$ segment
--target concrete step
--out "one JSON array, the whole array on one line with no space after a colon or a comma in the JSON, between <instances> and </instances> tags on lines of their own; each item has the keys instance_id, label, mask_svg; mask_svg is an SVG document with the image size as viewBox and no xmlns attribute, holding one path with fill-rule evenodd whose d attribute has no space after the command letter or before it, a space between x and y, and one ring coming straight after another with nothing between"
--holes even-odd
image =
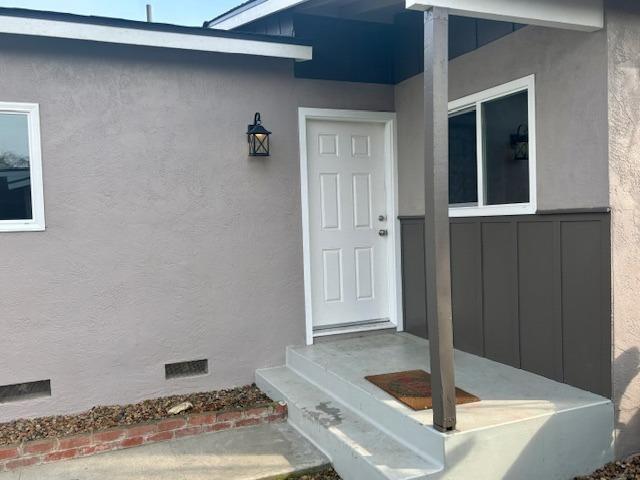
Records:
<instances>
[{"instance_id":1,"label":"concrete step","mask_svg":"<svg viewBox=\"0 0 640 480\"><path fill-rule=\"evenodd\" d=\"M273 399L287 402L289 410L289 422L329 457L337 471L347 480L430 480L442 470L442 465L422 457L384 432L349 408L286 366L261 370L256 373L256 384Z\"/></svg>"},{"instance_id":2,"label":"concrete step","mask_svg":"<svg viewBox=\"0 0 640 480\"><path fill-rule=\"evenodd\" d=\"M443 434L407 414L408 408L395 401L381 401L381 398L391 398L377 387L364 380L364 375L359 375L360 383L353 382L353 375L346 374L346 369L353 368L364 371L366 366L358 365L353 362L333 362L331 356L325 356L320 348L311 349L304 347L288 347L286 358L288 367L326 392L330 392L336 399L350 408L407 447L413 450L420 456L436 463L444 463L445 438Z\"/></svg>"},{"instance_id":3,"label":"concrete step","mask_svg":"<svg viewBox=\"0 0 640 480\"><path fill-rule=\"evenodd\" d=\"M450 480L565 480L591 472L612 458L613 406L610 400L545 378L460 351L455 352L456 380L458 386L478 396L481 402L457 406L457 430L445 435L432 429L433 414L430 410L412 411L364 378L369 375L418 369L430 371L428 341L406 334L382 334L364 338L358 337L313 345L289 348L287 352L287 368L340 406L361 416L365 422L430 464L443 466L443 472L427 477ZM346 480L365 477L345 477Z\"/></svg>"}]
</instances>

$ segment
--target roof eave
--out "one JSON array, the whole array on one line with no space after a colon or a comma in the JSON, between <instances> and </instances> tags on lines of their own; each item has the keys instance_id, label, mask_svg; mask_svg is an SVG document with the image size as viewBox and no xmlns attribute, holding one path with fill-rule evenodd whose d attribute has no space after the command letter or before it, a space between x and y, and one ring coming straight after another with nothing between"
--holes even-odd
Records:
<instances>
[{"instance_id":1,"label":"roof eave","mask_svg":"<svg viewBox=\"0 0 640 480\"><path fill-rule=\"evenodd\" d=\"M37 18L29 18L14 16L0 15L0 33L55 38L59 38L107 43L211 52L238 54L294 59L300 61L310 60L312 56L312 47L304 45L283 42L263 41L250 38L237 38L176 32L171 32L137 28L102 25Z\"/></svg>"},{"instance_id":2,"label":"roof eave","mask_svg":"<svg viewBox=\"0 0 640 480\"><path fill-rule=\"evenodd\" d=\"M251 8L260 3L268 0L248 0L243 3L232 8L217 16L210 20L204 22L204 28L212 27L217 24L242 12Z\"/></svg>"},{"instance_id":3,"label":"roof eave","mask_svg":"<svg viewBox=\"0 0 640 480\"><path fill-rule=\"evenodd\" d=\"M575 0L571 2L560 2L556 0L537 0L533 2L506 0L406 0L406 8L416 10L428 10L435 7L447 9L450 14L454 15L548 27L589 32L601 30L604 26L604 0Z\"/></svg>"},{"instance_id":4,"label":"roof eave","mask_svg":"<svg viewBox=\"0 0 640 480\"><path fill-rule=\"evenodd\" d=\"M528 2L508 0L405 0L407 9L424 10L434 7L447 8L451 14L481 18L584 31L594 31L602 29L604 24L604 15L603 0L575 0L571 2L559 2L555 0L538 0L534 2ZM240 6L207 23L208 26L224 30L232 30L267 16L303 3L309 0L257 0Z\"/></svg>"},{"instance_id":5,"label":"roof eave","mask_svg":"<svg viewBox=\"0 0 640 480\"><path fill-rule=\"evenodd\" d=\"M264 17L309 1L310 0L256 0L255 2L247 4L242 8L231 10L207 23L207 26L225 30L231 30L247 24Z\"/></svg>"}]
</instances>

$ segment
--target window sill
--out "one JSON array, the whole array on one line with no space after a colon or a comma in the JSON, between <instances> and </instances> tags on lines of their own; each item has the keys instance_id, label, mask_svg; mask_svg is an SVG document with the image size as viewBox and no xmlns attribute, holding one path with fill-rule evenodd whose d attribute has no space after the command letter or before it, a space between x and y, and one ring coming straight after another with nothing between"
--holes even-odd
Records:
<instances>
[{"instance_id":1,"label":"window sill","mask_svg":"<svg viewBox=\"0 0 640 480\"><path fill-rule=\"evenodd\" d=\"M532 204L509 204L505 205L486 206L454 207L449 207L449 218L467 217L488 216L499 216L522 215L531 215L536 213L536 206Z\"/></svg>"},{"instance_id":2,"label":"window sill","mask_svg":"<svg viewBox=\"0 0 640 480\"><path fill-rule=\"evenodd\" d=\"M0 233L7 232L21 232L44 231L45 229L45 224L38 222L16 222L0 221Z\"/></svg>"}]
</instances>

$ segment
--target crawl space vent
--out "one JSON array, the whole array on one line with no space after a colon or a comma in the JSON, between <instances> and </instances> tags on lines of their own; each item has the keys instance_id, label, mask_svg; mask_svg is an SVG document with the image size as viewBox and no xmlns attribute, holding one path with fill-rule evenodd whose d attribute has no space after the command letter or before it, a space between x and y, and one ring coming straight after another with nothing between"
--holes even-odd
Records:
<instances>
[{"instance_id":1,"label":"crawl space vent","mask_svg":"<svg viewBox=\"0 0 640 480\"><path fill-rule=\"evenodd\" d=\"M42 380L40 381L30 382L10 385L0 386L0 403L4 403L28 400L41 397L51 396L51 380Z\"/></svg>"},{"instance_id":2,"label":"crawl space vent","mask_svg":"<svg viewBox=\"0 0 640 480\"><path fill-rule=\"evenodd\" d=\"M204 359L205 360L196 360L169 364L165 364L165 373L166 379L194 376L206 374L208 373L208 360Z\"/></svg>"}]
</instances>

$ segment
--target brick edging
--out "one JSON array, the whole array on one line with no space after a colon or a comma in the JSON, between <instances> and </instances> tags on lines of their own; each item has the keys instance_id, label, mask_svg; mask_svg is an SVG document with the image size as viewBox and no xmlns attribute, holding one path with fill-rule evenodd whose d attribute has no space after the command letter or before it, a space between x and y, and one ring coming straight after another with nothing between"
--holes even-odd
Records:
<instances>
[{"instance_id":1,"label":"brick edging","mask_svg":"<svg viewBox=\"0 0 640 480\"><path fill-rule=\"evenodd\" d=\"M9 471L28 466L55 462L69 459L86 457L102 452L118 450L206 433L286 420L287 414L287 406L281 403L271 403L260 406L244 409L176 416L155 421L132 425L122 426L65 437L37 440L9 446L0 446L0 472Z\"/></svg>"}]
</instances>

